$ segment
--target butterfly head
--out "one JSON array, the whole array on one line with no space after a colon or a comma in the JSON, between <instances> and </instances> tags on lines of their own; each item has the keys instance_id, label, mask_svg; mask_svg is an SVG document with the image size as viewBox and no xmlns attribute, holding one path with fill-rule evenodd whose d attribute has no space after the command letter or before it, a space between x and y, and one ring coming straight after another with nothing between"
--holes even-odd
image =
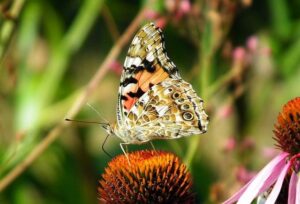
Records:
<instances>
[{"instance_id":1,"label":"butterfly head","mask_svg":"<svg viewBox=\"0 0 300 204\"><path fill-rule=\"evenodd\" d=\"M109 135L113 134L114 133L112 125L108 123L105 123L101 125Z\"/></svg>"}]
</instances>

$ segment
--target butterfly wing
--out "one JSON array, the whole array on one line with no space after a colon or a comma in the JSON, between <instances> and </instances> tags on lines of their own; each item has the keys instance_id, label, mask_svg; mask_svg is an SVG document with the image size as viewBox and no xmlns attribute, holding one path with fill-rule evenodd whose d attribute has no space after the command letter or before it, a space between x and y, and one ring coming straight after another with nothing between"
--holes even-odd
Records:
<instances>
[{"instance_id":1,"label":"butterfly wing","mask_svg":"<svg viewBox=\"0 0 300 204\"><path fill-rule=\"evenodd\" d=\"M164 43L164 39L161 30L152 23L149 23L140 29L135 36L129 48L124 64L124 69L121 78L118 101L117 116L118 125L122 126L126 117L127 117L130 110L139 99L145 93L153 86L161 82L169 77L174 78L180 78L175 65L169 58L166 53Z\"/></svg>"},{"instance_id":2,"label":"butterfly wing","mask_svg":"<svg viewBox=\"0 0 300 204\"><path fill-rule=\"evenodd\" d=\"M201 134L207 132L208 121L208 117L205 112L203 106L203 100L199 97L197 95L190 84L181 79L177 79L167 78L162 82L154 86L135 103L128 115L127 126L131 128L135 138L131 139L137 143L159 138L160 139L170 139L197 134Z\"/></svg>"}]
</instances>

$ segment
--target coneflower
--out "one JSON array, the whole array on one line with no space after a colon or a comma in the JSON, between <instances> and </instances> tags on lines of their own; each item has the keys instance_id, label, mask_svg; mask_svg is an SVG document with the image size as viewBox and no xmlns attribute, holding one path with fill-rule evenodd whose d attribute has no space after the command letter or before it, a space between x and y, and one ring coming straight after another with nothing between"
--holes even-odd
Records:
<instances>
[{"instance_id":1,"label":"coneflower","mask_svg":"<svg viewBox=\"0 0 300 204\"><path fill-rule=\"evenodd\" d=\"M100 185L98 189L100 197L100 203L195 203L195 197L191 190L192 184L191 176L186 166L182 163L178 157L171 153L160 151L138 151L128 154L129 164L125 155L120 155L114 158L108 165L99 183Z\"/></svg>"},{"instance_id":2,"label":"coneflower","mask_svg":"<svg viewBox=\"0 0 300 204\"><path fill-rule=\"evenodd\" d=\"M300 204L300 181L299 177L300 139L300 98L298 97L285 104L282 111L278 116L274 132L275 136L274 138L277 142L276 146L280 148L283 151L272 160L248 183L234 195L223 203L226 204L234 203L245 204L251 203L256 197L264 197L264 203L269 204L277 203Z\"/></svg>"}]
</instances>

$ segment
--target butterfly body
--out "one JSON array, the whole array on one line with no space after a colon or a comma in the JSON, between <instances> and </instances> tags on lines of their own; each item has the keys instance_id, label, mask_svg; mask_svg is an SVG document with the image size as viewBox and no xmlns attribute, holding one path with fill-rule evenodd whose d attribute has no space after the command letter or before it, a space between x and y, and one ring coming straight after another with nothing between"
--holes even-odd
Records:
<instances>
[{"instance_id":1,"label":"butterfly body","mask_svg":"<svg viewBox=\"0 0 300 204\"><path fill-rule=\"evenodd\" d=\"M201 134L207 132L208 118L203 108L203 101L196 93L190 84L181 78L175 65L166 54L162 32L159 28L155 27L153 23L149 23L138 31L131 44L126 58L124 64L124 69L121 78L118 101L117 114L117 123L106 128L109 134L115 134L127 144L140 144L155 139L173 139L196 134Z\"/></svg>"}]
</instances>

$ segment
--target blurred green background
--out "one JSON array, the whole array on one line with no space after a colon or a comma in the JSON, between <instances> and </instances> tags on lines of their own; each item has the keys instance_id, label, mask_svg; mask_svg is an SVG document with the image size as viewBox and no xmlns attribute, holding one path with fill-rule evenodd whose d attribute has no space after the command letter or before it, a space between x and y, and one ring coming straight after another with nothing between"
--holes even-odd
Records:
<instances>
[{"instance_id":1,"label":"blurred green background","mask_svg":"<svg viewBox=\"0 0 300 204\"><path fill-rule=\"evenodd\" d=\"M46 145L45 151L36 154L38 157L0 193L0 203L97 203L97 190L98 182L110 158L100 149L105 137L105 131L97 125L86 125L63 122L66 117L90 121L103 121L102 117L112 122L116 120L117 93L122 65L130 42L138 28L147 22L152 21L162 28L165 38L168 55L177 66L184 79L192 84L194 88L205 101L205 107L211 119L207 134L174 140L165 140L154 141L155 148L174 152L188 165L192 173L194 182L194 189L201 203L219 203L230 195L243 184L276 153L272 130L278 113L284 103L300 94L300 1L294 0L261 1L257 0L207 0L192 1L186 0L112 1L94 0L52 1L1 0L0 5L0 178L0 187L3 178L20 165L37 147L40 142L48 138L51 132L59 137ZM127 36L126 42L119 55L105 66L104 78L96 81L96 86L85 99L77 114L70 114L70 108L79 101L86 88L113 47L119 46L118 41L142 9L144 12L140 21L135 27L134 32ZM119 147L120 139L111 136L105 146L107 152L115 156L122 153ZM129 146L129 151L152 148L149 144ZM84 103L88 102L100 113L101 117Z\"/></svg>"}]
</instances>

